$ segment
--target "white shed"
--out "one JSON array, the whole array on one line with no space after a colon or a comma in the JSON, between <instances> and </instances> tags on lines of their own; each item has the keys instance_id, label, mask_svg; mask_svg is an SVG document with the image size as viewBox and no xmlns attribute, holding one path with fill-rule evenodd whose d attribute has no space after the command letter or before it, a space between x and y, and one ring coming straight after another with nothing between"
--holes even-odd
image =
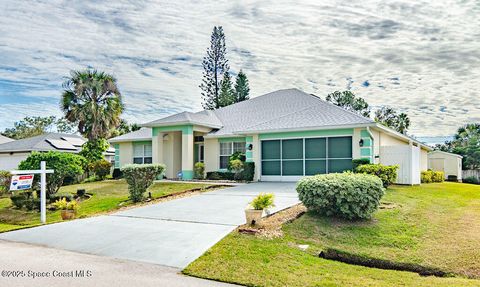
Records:
<instances>
[{"instance_id":1,"label":"white shed","mask_svg":"<svg viewBox=\"0 0 480 287\"><path fill-rule=\"evenodd\" d=\"M455 154L441 151L433 151L428 153L428 168L435 171L443 171L445 175L445 179L447 179L449 175L452 176L456 176L458 181L461 181L462 177L462 156Z\"/></svg>"}]
</instances>

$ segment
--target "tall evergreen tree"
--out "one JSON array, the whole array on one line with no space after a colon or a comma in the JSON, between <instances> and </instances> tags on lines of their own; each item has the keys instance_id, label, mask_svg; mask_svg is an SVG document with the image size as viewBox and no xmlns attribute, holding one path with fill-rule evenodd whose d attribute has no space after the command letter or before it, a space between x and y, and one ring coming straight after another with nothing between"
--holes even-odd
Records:
<instances>
[{"instance_id":1,"label":"tall evergreen tree","mask_svg":"<svg viewBox=\"0 0 480 287\"><path fill-rule=\"evenodd\" d=\"M228 73L229 69L228 61L225 56L226 56L225 36L221 26L215 26L212 33L210 46L207 50L207 54L204 58L202 64L204 69L203 78L201 85L203 101L202 106L206 109L218 109L221 105L220 93L221 85L221 80L224 74Z\"/></svg>"},{"instance_id":2,"label":"tall evergreen tree","mask_svg":"<svg viewBox=\"0 0 480 287\"><path fill-rule=\"evenodd\" d=\"M231 78L229 72L225 72L227 73L224 73L223 78L221 82L221 87L219 95L219 107L224 107L232 104L236 102L235 90L233 89L232 84Z\"/></svg>"},{"instance_id":3,"label":"tall evergreen tree","mask_svg":"<svg viewBox=\"0 0 480 287\"><path fill-rule=\"evenodd\" d=\"M239 70L241 71L237 74L235 86L235 102L239 102L250 99L249 98L249 91L250 91L248 79L245 73L241 70Z\"/></svg>"}]
</instances>

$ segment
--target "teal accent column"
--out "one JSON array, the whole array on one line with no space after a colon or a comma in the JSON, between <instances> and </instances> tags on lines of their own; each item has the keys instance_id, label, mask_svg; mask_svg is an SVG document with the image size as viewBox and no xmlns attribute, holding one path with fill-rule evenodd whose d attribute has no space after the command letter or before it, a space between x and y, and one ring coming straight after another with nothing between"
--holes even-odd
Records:
<instances>
[{"instance_id":1,"label":"teal accent column","mask_svg":"<svg viewBox=\"0 0 480 287\"><path fill-rule=\"evenodd\" d=\"M246 154L245 152L246 158L246 162L253 162L253 152L249 150L248 149L249 145L253 145L253 138L252 136L248 136L245 138L246 142Z\"/></svg>"},{"instance_id":2,"label":"teal accent column","mask_svg":"<svg viewBox=\"0 0 480 287\"><path fill-rule=\"evenodd\" d=\"M182 170L182 180L192 180L194 177L194 171L192 170Z\"/></svg>"},{"instance_id":3,"label":"teal accent column","mask_svg":"<svg viewBox=\"0 0 480 287\"><path fill-rule=\"evenodd\" d=\"M362 147L360 149L360 154L362 158L368 158L370 161L370 163L374 163L374 148L373 139L370 135L370 133L366 130L362 130L361 133L361 139L362 139L364 143Z\"/></svg>"}]
</instances>

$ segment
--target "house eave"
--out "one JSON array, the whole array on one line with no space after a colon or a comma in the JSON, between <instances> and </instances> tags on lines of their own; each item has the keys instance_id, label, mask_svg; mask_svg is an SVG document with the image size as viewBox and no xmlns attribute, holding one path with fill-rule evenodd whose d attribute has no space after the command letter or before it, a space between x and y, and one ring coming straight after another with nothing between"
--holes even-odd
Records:
<instances>
[{"instance_id":1,"label":"house eave","mask_svg":"<svg viewBox=\"0 0 480 287\"><path fill-rule=\"evenodd\" d=\"M151 128L158 127L166 127L170 126L187 125L193 125L205 127L215 129L219 129L223 127L222 125L206 124L201 122L193 121L176 121L178 122L158 123L150 123L140 124L141 127L147 127Z\"/></svg>"},{"instance_id":2,"label":"house eave","mask_svg":"<svg viewBox=\"0 0 480 287\"><path fill-rule=\"evenodd\" d=\"M397 138L405 140L408 142L416 143L418 146L428 151L433 151L433 148L417 140L392 129L381 124L375 122L374 127L379 129Z\"/></svg>"},{"instance_id":3,"label":"house eave","mask_svg":"<svg viewBox=\"0 0 480 287\"><path fill-rule=\"evenodd\" d=\"M338 125L321 126L313 127L286 128L284 129L256 130L254 130L236 131L237 134L245 135L252 134L264 134L268 133L289 132L309 131L316 130L322 130L339 129L360 128L373 126L376 124L374 123L363 123L361 124Z\"/></svg>"}]
</instances>

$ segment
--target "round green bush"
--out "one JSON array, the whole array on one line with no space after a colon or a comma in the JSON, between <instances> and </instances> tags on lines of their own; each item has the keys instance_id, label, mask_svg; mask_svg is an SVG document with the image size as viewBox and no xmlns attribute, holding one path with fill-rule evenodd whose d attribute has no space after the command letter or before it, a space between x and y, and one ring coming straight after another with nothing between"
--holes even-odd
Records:
<instances>
[{"instance_id":1,"label":"round green bush","mask_svg":"<svg viewBox=\"0 0 480 287\"><path fill-rule=\"evenodd\" d=\"M346 173L337 173L305 177L298 182L296 189L299 195L299 198L308 209L323 215L330 216L334 216L349 219L368 219L377 210L384 192L382 180L376 176L367 174L356 174L348 172Z\"/></svg>"},{"instance_id":2,"label":"round green bush","mask_svg":"<svg viewBox=\"0 0 480 287\"><path fill-rule=\"evenodd\" d=\"M165 165L159 164L130 164L122 167L121 170L128 185L128 189L130 194L130 199L134 202L139 202L143 200L144 194L149 186L153 183L157 176L161 174L166 169Z\"/></svg>"}]
</instances>

